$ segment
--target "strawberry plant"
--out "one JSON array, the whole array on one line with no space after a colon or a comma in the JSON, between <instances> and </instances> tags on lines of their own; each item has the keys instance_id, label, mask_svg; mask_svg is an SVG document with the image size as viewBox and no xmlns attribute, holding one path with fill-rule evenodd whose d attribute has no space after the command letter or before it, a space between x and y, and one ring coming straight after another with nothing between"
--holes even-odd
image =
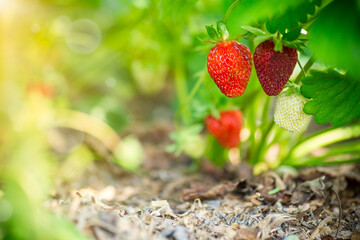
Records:
<instances>
[{"instance_id":1,"label":"strawberry plant","mask_svg":"<svg viewBox=\"0 0 360 240\"><path fill-rule=\"evenodd\" d=\"M212 46L208 53L207 64L208 76L203 71L185 101L180 106L179 117L186 108L191 110L190 124L202 124L207 130L203 134L210 134L206 143L204 157L212 161L217 165L221 165L228 160L228 148L238 146L242 158L255 165L255 173L284 164L298 166L307 164L306 157L313 163L321 164L354 161L360 158L355 148L346 149L351 152L350 157L344 157L345 150L334 151L317 158L318 162L311 158L311 153L319 147L333 149L335 143L339 144L346 139L353 139L355 145L359 143L356 137L360 136L357 130L360 117L358 103L360 99L359 82L359 73L353 65L359 53L358 47L354 41L356 33L346 33L349 52L346 66L333 57L327 59L324 47L319 47L319 38L329 45L338 40L338 35L320 27L320 23L329 26L328 22L332 16L338 16L341 9L348 9L352 15L339 21L349 25L349 32L356 27L350 20L360 21L353 9L349 10L347 4L335 1L308 0L287 2L279 1L242 1L236 0L229 4L227 10L217 24L217 29L211 26L205 26L209 38L200 37L203 45ZM225 131L219 131L224 112L238 107L243 113L243 126L237 137L242 141L238 144L226 144L236 139ZM314 133L306 128L312 118L311 125L331 123L333 127L324 126L322 132ZM275 157L268 157L269 152L278 146L280 149ZM337 128L349 123L346 129L353 129L352 133L338 130ZM332 141L320 141L321 137L329 135L333 136ZM302 160L297 162L295 158L300 151ZM334 35L334 39L325 40L325 36ZM342 53L331 50L331 56ZM335 161L331 160L335 154L340 160ZM251 71L253 58L255 71ZM209 77L216 83L212 85ZM215 84L220 91L214 89Z\"/></svg>"}]
</instances>

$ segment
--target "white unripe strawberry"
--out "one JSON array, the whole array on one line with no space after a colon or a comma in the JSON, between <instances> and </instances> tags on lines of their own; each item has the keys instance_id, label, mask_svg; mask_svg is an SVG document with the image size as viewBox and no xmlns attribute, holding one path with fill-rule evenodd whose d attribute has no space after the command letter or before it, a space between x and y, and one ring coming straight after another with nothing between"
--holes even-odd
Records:
<instances>
[{"instance_id":1,"label":"white unripe strawberry","mask_svg":"<svg viewBox=\"0 0 360 240\"><path fill-rule=\"evenodd\" d=\"M276 102L274 118L275 123L280 127L291 132L297 132L301 130L308 125L309 122L312 115L308 115L303 112L303 109L306 102L305 98L295 93L291 93L288 97L285 91L279 94Z\"/></svg>"}]
</instances>

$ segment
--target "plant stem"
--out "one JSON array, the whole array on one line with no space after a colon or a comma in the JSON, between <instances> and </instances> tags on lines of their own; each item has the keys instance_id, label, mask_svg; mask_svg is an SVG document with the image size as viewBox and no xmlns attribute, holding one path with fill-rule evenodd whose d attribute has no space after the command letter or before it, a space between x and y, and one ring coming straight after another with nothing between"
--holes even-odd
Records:
<instances>
[{"instance_id":1,"label":"plant stem","mask_svg":"<svg viewBox=\"0 0 360 240\"><path fill-rule=\"evenodd\" d=\"M303 73L303 76L307 75L306 74L304 71L304 70L299 60L299 58L297 62L300 68L302 73Z\"/></svg>"},{"instance_id":2,"label":"plant stem","mask_svg":"<svg viewBox=\"0 0 360 240\"><path fill-rule=\"evenodd\" d=\"M175 58L175 80L176 92L179 104L181 106L185 103L187 96L187 87L186 80L184 72L185 72L184 68L184 64L181 50L180 50ZM190 121L190 113L189 109L185 109L181 114L182 121L186 122Z\"/></svg>"},{"instance_id":3,"label":"plant stem","mask_svg":"<svg viewBox=\"0 0 360 240\"><path fill-rule=\"evenodd\" d=\"M229 16L231 12L236 6L240 1L241 0L235 0L229 7L225 15L223 20L226 25Z\"/></svg>"},{"instance_id":4,"label":"plant stem","mask_svg":"<svg viewBox=\"0 0 360 240\"><path fill-rule=\"evenodd\" d=\"M263 151L262 151L264 146L266 145L266 140L274 125L274 121L273 118L268 127L264 133L260 141L258 148L256 150L254 157L250 160L251 164L255 164L259 162L261 156Z\"/></svg>"},{"instance_id":5,"label":"plant stem","mask_svg":"<svg viewBox=\"0 0 360 240\"><path fill-rule=\"evenodd\" d=\"M178 110L175 115L175 124L177 127L178 123L177 125L179 115L188 105L191 100L195 95L198 90L204 81L207 75L206 74L206 70L203 70L202 74L201 75L198 79L191 91L189 95L187 97L184 102L182 102Z\"/></svg>"},{"instance_id":6,"label":"plant stem","mask_svg":"<svg viewBox=\"0 0 360 240\"><path fill-rule=\"evenodd\" d=\"M315 62L315 60L313 56L311 56L308 60L301 72L300 72L294 81L294 83L299 83L302 78L305 77L305 76Z\"/></svg>"},{"instance_id":7,"label":"plant stem","mask_svg":"<svg viewBox=\"0 0 360 240\"><path fill-rule=\"evenodd\" d=\"M262 118L262 123L264 123L268 122L268 114L270 106L270 105L272 98L268 97L267 97L265 101L264 108L264 110Z\"/></svg>"}]
</instances>

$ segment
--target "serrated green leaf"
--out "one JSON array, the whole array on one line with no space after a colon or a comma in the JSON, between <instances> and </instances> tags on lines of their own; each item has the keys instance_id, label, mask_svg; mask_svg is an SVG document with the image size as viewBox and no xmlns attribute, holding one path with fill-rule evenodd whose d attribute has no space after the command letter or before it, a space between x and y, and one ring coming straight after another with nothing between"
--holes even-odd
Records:
<instances>
[{"instance_id":1,"label":"serrated green leaf","mask_svg":"<svg viewBox=\"0 0 360 240\"><path fill-rule=\"evenodd\" d=\"M306 23L308 19L308 14L307 10L309 9L307 9L305 4L301 4L303 5L300 5L300 8L304 11L299 11L295 12L297 13L296 15L297 21L299 21L301 23Z\"/></svg>"},{"instance_id":2,"label":"serrated green leaf","mask_svg":"<svg viewBox=\"0 0 360 240\"><path fill-rule=\"evenodd\" d=\"M280 24L280 19L276 17L275 17L271 19L266 22L266 27L267 31L273 34L274 34L278 31Z\"/></svg>"},{"instance_id":3,"label":"serrated green leaf","mask_svg":"<svg viewBox=\"0 0 360 240\"><path fill-rule=\"evenodd\" d=\"M276 33L278 30L281 34L285 35L288 33L290 33L286 40L291 41L295 39L300 36L300 32L301 28L300 23L304 24L308 22L309 17L315 14L315 10L318 3L312 0L305 0L300 3L301 4L290 6L288 9L282 13L272 17L267 20L266 25L267 30L271 33ZM300 28L300 30L293 31L298 28Z\"/></svg>"},{"instance_id":4,"label":"serrated green leaf","mask_svg":"<svg viewBox=\"0 0 360 240\"><path fill-rule=\"evenodd\" d=\"M328 112L329 111L320 110L315 117L318 121L320 123L325 123L329 122L337 116L341 115L341 114L346 103L346 99L353 93L354 82L353 84L349 84L349 85L346 89L341 92L343 93L336 96L332 99L332 105L337 106L337 108L332 111Z\"/></svg>"},{"instance_id":5,"label":"serrated green leaf","mask_svg":"<svg viewBox=\"0 0 360 240\"><path fill-rule=\"evenodd\" d=\"M320 82L314 86L317 87L317 91L314 93L313 91L314 85L311 87L304 86L304 89L301 91L303 92L305 97L308 97L311 93L311 98L317 98L319 102L320 101L322 100L325 101L333 97L337 94L337 90L341 90L347 86L340 81L329 80L325 82L324 83L319 81Z\"/></svg>"},{"instance_id":6,"label":"serrated green leaf","mask_svg":"<svg viewBox=\"0 0 360 240\"><path fill-rule=\"evenodd\" d=\"M212 25L210 26L206 26L207 34L208 32L209 37L216 41L219 39L219 36L214 27Z\"/></svg>"},{"instance_id":7,"label":"serrated green leaf","mask_svg":"<svg viewBox=\"0 0 360 240\"><path fill-rule=\"evenodd\" d=\"M301 28L296 28L298 29L295 29L284 34L283 39L284 40L289 41L293 41L295 40L300 36L301 32Z\"/></svg>"},{"instance_id":8,"label":"serrated green leaf","mask_svg":"<svg viewBox=\"0 0 360 240\"><path fill-rule=\"evenodd\" d=\"M291 10L281 17L281 19L282 21L280 22L283 27L283 29L288 29L286 30L290 31L295 28L297 28L299 24L297 19L293 17L293 12ZM286 33L285 30L284 33Z\"/></svg>"},{"instance_id":9,"label":"serrated green leaf","mask_svg":"<svg viewBox=\"0 0 360 240\"><path fill-rule=\"evenodd\" d=\"M359 115L360 107L360 103L358 100L358 93L360 90L360 84L358 84L358 86L354 89L353 93L349 96L349 100L348 100L345 102L346 106L344 107L345 109L342 115L335 116L333 120L334 127L335 126L341 126L351 121L352 119L351 114L348 114L355 109L354 113L352 114L356 116L356 118L360 118Z\"/></svg>"},{"instance_id":10,"label":"serrated green leaf","mask_svg":"<svg viewBox=\"0 0 360 240\"><path fill-rule=\"evenodd\" d=\"M347 1L334 1L328 5L321 11L317 20L312 25L309 35L311 39L309 46L317 59L321 60L323 63L345 69L350 71L352 75L357 77L358 81L360 80L360 70L359 66L360 58L360 49L359 45L360 33L359 29L360 23L360 15L357 1L353 0L349 0Z\"/></svg>"},{"instance_id":11,"label":"serrated green leaf","mask_svg":"<svg viewBox=\"0 0 360 240\"><path fill-rule=\"evenodd\" d=\"M242 0L237 2L236 7L232 10L228 18L227 25L230 33L233 38L241 34L242 29L238 26L248 25L258 21L262 21L270 16L271 17L276 14L284 12L291 7L298 6L303 0L293 0L289 1L279 0Z\"/></svg>"},{"instance_id":12,"label":"serrated green leaf","mask_svg":"<svg viewBox=\"0 0 360 240\"><path fill-rule=\"evenodd\" d=\"M325 72L317 71L311 71L311 76L302 79L303 85L300 90L304 96L313 99L305 104L304 112L311 115L315 115L314 120L318 123L324 124L325 123L331 122L335 127L344 125L354 119L358 119L360 114L360 90L360 83L347 75L343 75L331 69Z\"/></svg>"},{"instance_id":13,"label":"serrated green leaf","mask_svg":"<svg viewBox=\"0 0 360 240\"><path fill-rule=\"evenodd\" d=\"M316 3L314 2L315 3L308 2L310 3L306 3L304 6L304 9L305 7L307 13L311 15L314 15L315 13L315 9Z\"/></svg>"}]
</instances>

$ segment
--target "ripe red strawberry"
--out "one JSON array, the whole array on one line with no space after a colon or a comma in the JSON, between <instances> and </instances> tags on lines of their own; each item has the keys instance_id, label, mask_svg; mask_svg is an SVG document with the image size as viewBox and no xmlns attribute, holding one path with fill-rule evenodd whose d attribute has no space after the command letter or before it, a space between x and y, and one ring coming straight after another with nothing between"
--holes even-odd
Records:
<instances>
[{"instance_id":1,"label":"ripe red strawberry","mask_svg":"<svg viewBox=\"0 0 360 240\"><path fill-rule=\"evenodd\" d=\"M231 110L229 111L225 111L220 113L220 118L219 120L212 116L207 116L205 123L208 130L218 141L222 146L228 148L232 148L237 147L240 141L240 133L242 126L242 113L238 110Z\"/></svg>"},{"instance_id":2,"label":"ripe red strawberry","mask_svg":"<svg viewBox=\"0 0 360 240\"><path fill-rule=\"evenodd\" d=\"M278 95L283 89L286 83L289 79L295 67L298 57L297 50L294 48L283 46L282 52L278 51L274 51L274 42L271 40L267 40L258 45L255 49L254 56L254 63L257 75L257 76L264 91L267 95L272 96Z\"/></svg>"},{"instance_id":3,"label":"ripe red strawberry","mask_svg":"<svg viewBox=\"0 0 360 240\"><path fill-rule=\"evenodd\" d=\"M210 50L207 60L207 65L208 71L210 75L223 94L231 98L235 97L240 96L244 93L250 77L252 66L252 56L249 48L242 44L240 44L235 41L223 41L225 42L220 42Z\"/></svg>"}]
</instances>

